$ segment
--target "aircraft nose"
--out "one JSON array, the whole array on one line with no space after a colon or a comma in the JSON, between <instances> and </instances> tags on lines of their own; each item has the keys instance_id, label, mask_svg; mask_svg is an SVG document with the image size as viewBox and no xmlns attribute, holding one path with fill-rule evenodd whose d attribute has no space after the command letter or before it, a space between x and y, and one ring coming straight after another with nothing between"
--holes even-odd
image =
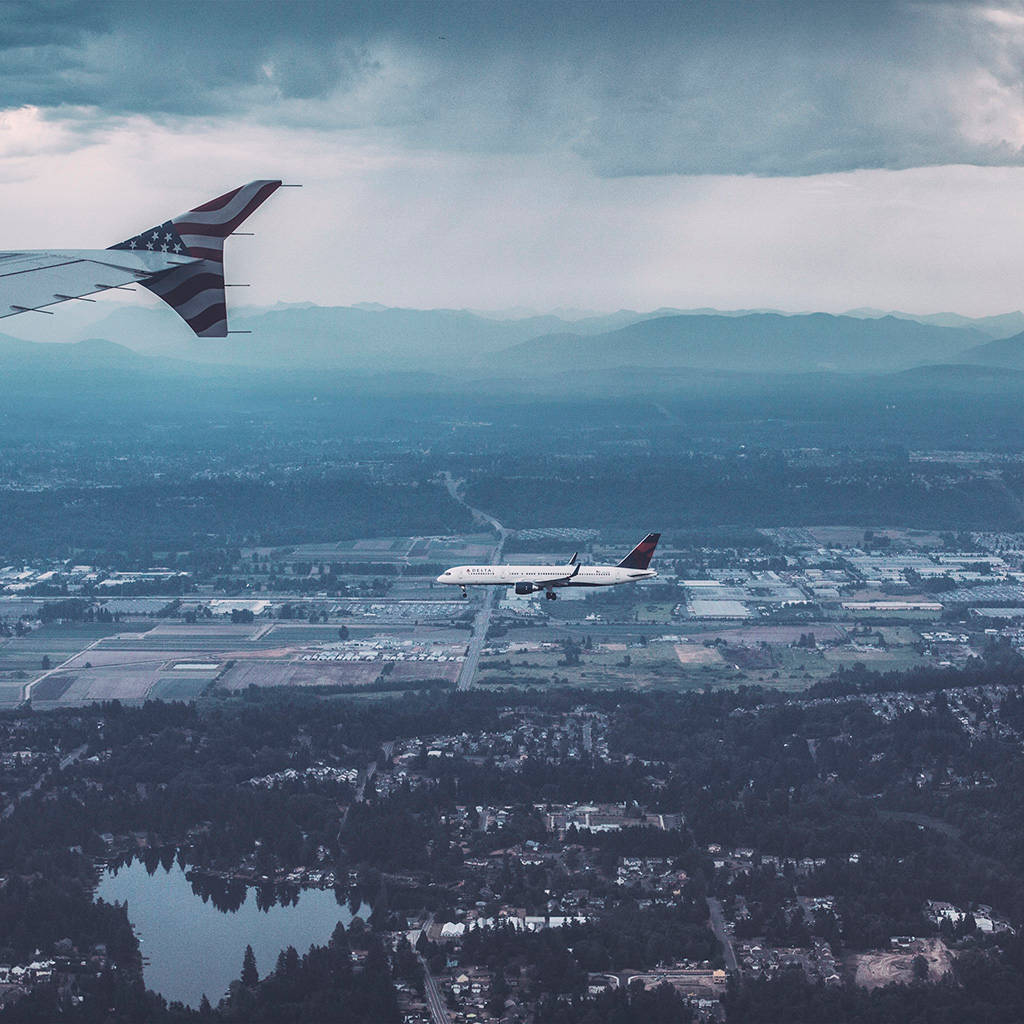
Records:
<instances>
[{"instance_id":1,"label":"aircraft nose","mask_svg":"<svg viewBox=\"0 0 1024 1024\"><path fill-rule=\"evenodd\" d=\"M447 582L445 578L444 574L437 576L436 582L440 583L444 583Z\"/></svg>"}]
</instances>

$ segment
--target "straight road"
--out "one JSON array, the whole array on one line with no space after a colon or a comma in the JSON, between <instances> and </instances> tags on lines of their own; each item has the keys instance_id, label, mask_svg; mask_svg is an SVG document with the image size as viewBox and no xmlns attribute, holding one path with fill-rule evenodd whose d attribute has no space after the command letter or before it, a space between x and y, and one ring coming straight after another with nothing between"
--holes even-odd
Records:
<instances>
[{"instance_id":1,"label":"straight road","mask_svg":"<svg viewBox=\"0 0 1024 1024\"><path fill-rule=\"evenodd\" d=\"M486 587L482 604L477 613L467 651L456 686L457 690L466 690L471 686L478 667L496 597L498 587ZM476 520L485 523L498 532L498 539L491 555L491 564L498 564L507 538L508 532L498 520L487 513L468 504L459 490L459 482L454 479L449 471L443 474L445 484L453 499L467 508Z\"/></svg>"},{"instance_id":2,"label":"straight road","mask_svg":"<svg viewBox=\"0 0 1024 1024\"><path fill-rule=\"evenodd\" d=\"M450 1024L450 1018L439 988L437 981L432 974L426 961L422 955L418 955L424 973L425 993L427 1002L434 1024Z\"/></svg>"},{"instance_id":3,"label":"straight road","mask_svg":"<svg viewBox=\"0 0 1024 1024\"><path fill-rule=\"evenodd\" d=\"M731 938L726 930L723 909L720 901L709 896L706 901L708 907L712 929L723 948L725 962L728 970L738 972L738 963L732 945Z\"/></svg>"},{"instance_id":4,"label":"straight road","mask_svg":"<svg viewBox=\"0 0 1024 1024\"><path fill-rule=\"evenodd\" d=\"M465 690L470 687L477 671L492 613L496 595L497 588L488 587L484 596L483 602L477 613L467 651L457 682L456 689Z\"/></svg>"},{"instance_id":5,"label":"straight road","mask_svg":"<svg viewBox=\"0 0 1024 1024\"><path fill-rule=\"evenodd\" d=\"M104 640L109 638L100 637L81 650L74 652L60 664L50 668L34 679L26 684L23 688L22 696L24 701L30 701L32 696L32 691L35 686L54 673L63 669L72 661L96 647Z\"/></svg>"}]
</instances>

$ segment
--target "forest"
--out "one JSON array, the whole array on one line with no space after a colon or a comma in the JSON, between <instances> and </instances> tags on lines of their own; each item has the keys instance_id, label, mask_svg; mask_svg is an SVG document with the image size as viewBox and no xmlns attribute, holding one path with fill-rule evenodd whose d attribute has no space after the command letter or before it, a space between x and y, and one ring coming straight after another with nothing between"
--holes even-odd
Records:
<instances>
[{"instance_id":1,"label":"forest","mask_svg":"<svg viewBox=\"0 0 1024 1024\"><path fill-rule=\"evenodd\" d=\"M618 453L577 460L535 457L502 459L493 468L481 466L469 476L467 499L516 529L566 521L559 510L565 487L574 493L572 524L599 528L618 527L622 521L621 494L629 494L632 521L658 524L661 529L706 529L726 524L736 528L829 523L891 524L944 530L1013 528L1020 520L1012 499L993 481L962 468L943 466L924 468L892 453L887 457L841 453L819 465L775 451L713 454L657 449L635 451L625 463Z\"/></svg>"},{"instance_id":2,"label":"forest","mask_svg":"<svg viewBox=\"0 0 1024 1024\"><path fill-rule=\"evenodd\" d=\"M356 474L330 475L312 472L285 478L239 479L232 476L211 479L154 481L115 487L64 487L41 490L0 489L0 518L5 524L3 544L7 558L74 557L105 562L116 552L136 561L142 554L254 543L275 545L350 538L419 534L444 534L470 530L469 513L453 501L442 486L422 481L381 483Z\"/></svg>"},{"instance_id":3,"label":"forest","mask_svg":"<svg viewBox=\"0 0 1024 1024\"><path fill-rule=\"evenodd\" d=\"M837 955L886 947L892 934L942 935L957 954L954 1006L984 988L993 1020L1011 1020L1021 1005L1016 936L942 930L922 914L927 900L996 907L1010 922L1024 921L1024 790L1017 737L1024 726L1024 685L1016 656L997 645L962 670L917 670L901 675L839 674L836 697L814 690L796 698L751 688L703 693L428 691L372 701L258 690L199 705L150 703L135 709L114 704L42 714L25 711L0 714L0 729L20 748L48 751L86 747L87 758L58 772L54 754L41 754L42 784L26 790L34 768L16 763L0 772L9 811L0 820L0 908L1 954L15 963L68 937L79 949L104 944L123 971L102 981L125 1009L115 1020L188 1020L192 1011L162 1007L138 982L137 949L123 910L91 901L94 861L135 855L115 837L141 836L147 868L175 859L196 872L193 885L228 906L233 893L212 890L202 871L240 870L273 876L324 851L338 878L354 873L361 896L371 903L370 935L378 939L424 908L449 919L459 900L478 901L492 914L506 904L544 915L551 903L585 891L598 909L572 928L529 934L502 929L468 932L465 955L528 987L541 1020L628 1021L632 1012L668 1013L672 997L630 992L586 998L585 972L651 966L665 958L720 961L703 897L714 894L732 915L745 908L735 935L765 935L778 944L826 939ZM252 779L314 763L362 766L381 757L381 743L440 735L493 735L496 751L519 716L554 722L582 707L607 718L608 756L542 754L526 757L511 770L491 757L412 757L407 781L357 803L348 784L299 779L273 787L253 786ZM942 985L919 992L825 991L784 976L730 989L725 1000L734 1020L768 1021L783 1000L794 999L802 1020L880 1020L915 1001L940 1023ZM265 982L236 989L217 1013L222 1020L301 1017L317 1000L338 983L329 951L287 958ZM685 825L664 830L628 824L618 832L590 833L573 828L554 843L536 807L576 801L629 804L650 813L682 815ZM654 859L687 880L672 906L651 903L642 884L616 884L615 869L624 857ZM461 805L508 807L505 823L460 837L451 825ZM883 688L917 695L915 707L889 717L872 711L872 694ZM378 979L350 1004L388 1020L384 964ZM834 909L804 921L793 910L796 894L832 898ZM749 867L718 869L709 849L754 849ZM3 1020L47 1020L39 995L8 1007ZM1002 728L968 736L953 700ZM495 852L525 845L545 851L533 867ZM395 949L383 957L392 973L401 958Z\"/></svg>"}]
</instances>

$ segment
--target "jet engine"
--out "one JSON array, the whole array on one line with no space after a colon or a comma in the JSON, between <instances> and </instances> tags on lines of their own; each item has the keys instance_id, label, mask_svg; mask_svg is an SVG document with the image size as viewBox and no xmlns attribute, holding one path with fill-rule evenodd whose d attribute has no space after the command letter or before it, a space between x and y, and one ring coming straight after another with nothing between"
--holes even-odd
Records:
<instances>
[{"instance_id":1,"label":"jet engine","mask_svg":"<svg viewBox=\"0 0 1024 1024\"><path fill-rule=\"evenodd\" d=\"M528 582L517 582L515 585L515 593L518 595L527 595L539 590L543 589Z\"/></svg>"}]
</instances>

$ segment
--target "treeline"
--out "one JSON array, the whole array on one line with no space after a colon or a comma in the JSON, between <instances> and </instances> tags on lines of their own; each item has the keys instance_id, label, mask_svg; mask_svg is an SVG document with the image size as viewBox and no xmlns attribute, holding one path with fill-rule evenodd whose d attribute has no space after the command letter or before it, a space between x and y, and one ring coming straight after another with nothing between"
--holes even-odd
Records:
<instances>
[{"instance_id":1,"label":"treeline","mask_svg":"<svg viewBox=\"0 0 1024 1024\"><path fill-rule=\"evenodd\" d=\"M414 980L418 965L407 946L394 956L394 968L378 938L354 930L351 944L343 924L339 923L326 946L313 945L304 956L291 947L281 952L273 971L260 980L251 949L247 949L239 980L233 981L226 997L214 1008L205 996L196 1010L145 990L137 972L103 971L98 978L88 973L76 979L84 1000L77 1004L63 996L55 986L37 986L27 995L0 1008L0 1021L4 1024L49 1024L56 1019L76 1024L195 1024L213 1022L233 1024L398 1024L401 1020L394 983L395 975ZM364 951L359 969L353 968L352 945Z\"/></svg>"},{"instance_id":2,"label":"treeline","mask_svg":"<svg viewBox=\"0 0 1024 1024\"><path fill-rule=\"evenodd\" d=\"M397 1024L401 1021L389 958L378 938L370 937L359 945L366 951L360 970L353 970L351 945L343 925L339 922L327 946L312 946L306 956L300 956L292 946L282 952L273 971L261 981L255 974L255 965L243 964L242 976L216 1010L205 1015L217 1021L259 1024L310 1024Z\"/></svg>"},{"instance_id":3,"label":"treeline","mask_svg":"<svg viewBox=\"0 0 1024 1024\"><path fill-rule=\"evenodd\" d=\"M855 663L852 667L840 666L832 675L808 688L806 696L831 698L891 692L924 693L945 689L1001 685L1024 686L1024 658L1006 637L991 639L979 657L970 657L963 667L943 667L926 666L882 673L869 669L862 663Z\"/></svg>"},{"instance_id":4,"label":"treeline","mask_svg":"<svg viewBox=\"0 0 1024 1024\"><path fill-rule=\"evenodd\" d=\"M298 544L357 537L420 534L446 534L471 530L472 520L466 509L454 501L443 486L425 481L386 483L353 473L331 475L309 472L262 478L161 479L121 486L0 491L0 519L5 525L2 547L8 558L75 557L104 562L113 554L137 555L141 552L182 551L247 543Z\"/></svg>"},{"instance_id":5,"label":"treeline","mask_svg":"<svg viewBox=\"0 0 1024 1024\"><path fill-rule=\"evenodd\" d=\"M621 529L623 493L630 495L630 516L637 522L656 524L661 529L706 529L724 523L745 527L862 522L948 530L967 529L1005 530L1018 528L1021 521L1012 501L996 482L947 465L930 468L897 459L847 457L825 466L799 462L776 452L718 456L662 451L601 456L576 463L537 457L528 467L514 457L478 469L469 479L466 498L471 504L494 513L504 524L524 529L538 522L563 522L562 495L568 487L577 496L572 519L602 529Z\"/></svg>"}]
</instances>

